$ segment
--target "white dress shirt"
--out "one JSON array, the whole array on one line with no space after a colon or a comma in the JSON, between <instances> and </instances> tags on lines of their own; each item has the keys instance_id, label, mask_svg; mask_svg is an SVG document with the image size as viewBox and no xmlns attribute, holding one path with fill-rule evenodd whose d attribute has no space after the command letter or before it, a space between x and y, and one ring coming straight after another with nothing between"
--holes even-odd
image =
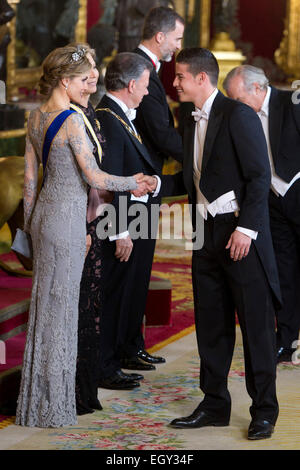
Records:
<instances>
[{"instance_id":1,"label":"white dress shirt","mask_svg":"<svg viewBox=\"0 0 300 470\"><path fill-rule=\"evenodd\" d=\"M218 93L218 89L215 89L205 102L201 110L197 108L193 114L196 121L196 125L194 143L194 154L193 177L196 190L197 200L197 208L202 217L206 220L208 211L213 217L218 214L232 213L240 210L238 204L234 191L230 191L224 194L211 203L209 203L203 194L200 189L201 170L202 164L204 145L210 113L214 101ZM258 233L254 231L239 226L235 229L247 235L253 239L257 238Z\"/></svg>"},{"instance_id":2,"label":"white dress shirt","mask_svg":"<svg viewBox=\"0 0 300 470\"><path fill-rule=\"evenodd\" d=\"M114 101L120 106L122 110L125 114L130 122L131 126L134 131L137 136L138 134L134 125L132 121L135 119L136 115L136 110L128 107L124 102L114 95L108 92L106 92L106 96L107 96Z\"/></svg>"},{"instance_id":3,"label":"white dress shirt","mask_svg":"<svg viewBox=\"0 0 300 470\"><path fill-rule=\"evenodd\" d=\"M260 111L257 113L261 121L265 136L267 144L268 149L268 153L271 169L271 188L276 195L280 195L283 197L287 192L294 182L300 178L300 172L295 175L292 180L288 183L275 174L275 170L273 158L271 149L269 131L269 105L271 93L271 89L272 88L268 87L267 93Z\"/></svg>"}]
</instances>

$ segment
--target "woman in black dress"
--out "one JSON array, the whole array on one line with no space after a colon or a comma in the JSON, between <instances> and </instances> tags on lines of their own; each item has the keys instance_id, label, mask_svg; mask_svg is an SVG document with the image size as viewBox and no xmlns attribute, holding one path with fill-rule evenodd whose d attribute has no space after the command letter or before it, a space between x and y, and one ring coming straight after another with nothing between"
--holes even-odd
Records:
<instances>
[{"instance_id":1,"label":"woman in black dress","mask_svg":"<svg viewBox=\"0 0 300 470\"><path fill-rule=\"evenodd\" d=\"M100 315L102 303L101 286L101 240L97 237L96 230L102 205L113 200L113 194L108 191L96 190L90 187L88 196L87 219L87 252L80 287L78 333L78 349L76 379L76 399L77 415L91 413L96 409L103 409L97 397L99 361L100 331ZM93 68L88 80L88 88L89 94L82 96L82 103L72 103L71 107L81 114L84 118L88 135L94 147L93 152L97 163L100 169L103 156L101 145L103 138L100 132L100 126L97 120L93 106L89 101L89 95L96 92L99 73L96 66L94 52L87 44L78 45L78 50L84 52L92 64Z\"/></svg>"}]
</instances>

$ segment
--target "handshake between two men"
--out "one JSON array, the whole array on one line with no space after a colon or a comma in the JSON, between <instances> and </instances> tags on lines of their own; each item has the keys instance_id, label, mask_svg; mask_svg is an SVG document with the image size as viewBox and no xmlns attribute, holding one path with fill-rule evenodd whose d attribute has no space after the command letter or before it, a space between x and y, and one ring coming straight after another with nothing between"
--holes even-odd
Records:
<instances>
[{"instance_id":1,"label":"handshake between two men","mask_svg":"<svg viewBox=\"0 0 300 470\"><path fill-rule=\"evenodd\" d=\"M138 185L137 189L130 191L136 197L142 197L148 193L152 193L156 190L158 182L158 178L148 175L144 175L143 173L139 173L134 175L134 177ZM133 247L133 243L131 238L129 234L125 237L116 240L116 246L115 257L119 259L120 262L127 262L131 254Z\"/></svg>"},{"instance_id":2,"label":"handshake between two men","mask_svg":"<svg viewBox=\"0 0 300 470\"><path fill-rule=\"evenodd\" d=\"M137 189L131 191L132 194L136 197L141 197L150 192L154 192L155 191L157 186L158 180L156 177L148 175L144 175L143 173L139 173L134 175L134 177L138 185Z\"/></svg>"}]
</instances>

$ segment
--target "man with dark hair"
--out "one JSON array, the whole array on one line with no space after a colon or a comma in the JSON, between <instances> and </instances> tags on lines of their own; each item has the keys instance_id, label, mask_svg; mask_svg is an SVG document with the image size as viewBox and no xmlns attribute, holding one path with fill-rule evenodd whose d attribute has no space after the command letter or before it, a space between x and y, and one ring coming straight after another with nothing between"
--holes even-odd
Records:
<instances>
[{"instance_id":1,"label":"man with dark hair","mask_svg":"<svg viewBox=\"0 0 300 470\"><path fill-rule=\"evenodd\" d=\"M196 428L206 426L227 426L230 420L231 400L227 385L228 376L235 343L235 309L238 316L243 338L247 390L252 400L250 411L252 418L248 432L248 439L263 439L271 436L278 414L275 382L276 376L274 311L273 302L280 303L280 291L268 219L268 190L270 175L266 143L259 119L250 107L227 98L217 89L218 63L210 51L200 48L190 48L180 52L177 58L175 85L181 102L191 102L195 104L195 110L187 120L184 132L183 178L194 213L198 210L204 219L204 246L193 251L192 268L196 330L199 353L201 359L200 384L205 398L190 416L173 420L171 425L180 428Z\"/></svg>"},{"instance_id":2,"label":"man with dark hair","mask_svg":"<svg viewBox=\"0 0 300 470\"><path fill-rule=\"evenodd\" d=\"M184 20L172 8L158 7L150 10L145 19L142 42L134 52L154 65L150 75L148 95L144 97L137 111L135 125L151 157L152 166L156 169L156 174L161 176L164 160L170 156L180 161L182 160L182 140L174 125L173 117L168 105L165 91L158 75L160 60L170 61L176 50L180 48L184 29ZM133 325L128 331L124 349L123 366L133 370L138 367L141 359L150 364L156 364L165 362L164 358L150 355L145 349L141 328L137 328ZM155 222L158 226L158 216L156 220L152 220L152 228L155 233ZM152 261L154 256L155 241L152 242ZM139 315L144 316L144 310ZM161 202L158 197L157 203Z\"/></svg>"},{"instance_id":3,"label":"man with dark hair","mask_svg":"<svg viewBox=\"0 0 300 470\"><path fill-rule=\"evenodd\" d=\"M137 47L140 42L144 20L148 12L153 8L160 6L170 6L174 3L167 0L119 0L117 3L115 15L115 25L119 33L118 46L118 52L131 51Z\"/></svg>"},{"instance_id":4,"label":"man with dark hair","mask_svg":"<svg viewBox=\"0 0 300 470\"><path fill-rule=\"evenodd\" d=\"M137 238L130 230L130 222L134 219L127 214L135 212L135 207L141 208L146 215L145 225L150 220L152 204L156 202L156 194L145 196L139 199L124 193L114 193L113 205L116 215L116 224L109 228L110 232L109 239L104 239L102 247L103 251L101 271L102 275L103 299L100 332L100 387L111 389L132 389L140 384L136 381L144 377L137 374L123 374L120 359L124 356L125 340L128 330L133 328L139 330L142 326L142 315L145 309L152 264L153 248L156 239L151 239L151 225L144 238ZM98 105L96 112L105 140L103 144L104 157L102 169L109 173L122 176L138 173L149 175L157 174L157 170L133 123L136 109L147 92L149 77L152 66L148 61L134 53L119 53L108 65L105 78L106 93ZM156 367L139 360L134 367L138 370L152 370Z\"/></svg>"},{"instance_id":5,"label":"man with dark hair","mask_svg":"<svg viewBox=\"0 0 300 470\"><path fill-rule=\"evenodd\" d=\"M182 141L180 136L174 126L173 117L168 105L165 90L159 78L158 74L160 67L160 61L171 61L174 53L181 48L181 43L184 31L184 21L180 15L170 8L164 7L160 7L150 10L145 20L141 44L134 52L144 57L153 64L154 69L151 73L148 90L149 94L143 100L137 114L136 121L136 125L151 156L158 166L162 169L164 160L171 156L180 162L182 159Z\"/></svg>"},{"instance_id":6,"label":"man with dark hair","mask_svg":"<svg viewBox=\"0 0 300 470\"><path fill-rule=\"evenodd\" d=\"M300 187L300 105L293 101L293 92L278 89L269 86L269 82L263 70L249 65L243 65L232 70L227 76L224 83L224 87L229 97L243 102L251 106L258 115L262 123L268 145L268 151L272 176L269 197L270 225L279 274L282 296L282 308L276 311L277 325L277 362L291 361L298 344L300 323L300 298L299 294L300 272L300 218L299 209Z\"/></svg>"},{"instance_id":7,"label":"man with dark hair","mask_svg":"<svg viewBox=\"0 0 300 470\"><path fill-rule=\"evenodd\" d=\"M184 25L184 21L182 17L174 10L167 7L159 7L155 8L152 8L145 19L142 35L142 40L144 41L151 40L158 32L162 32L165 35L172 31L176 30L176 23L177 21L183 25Z\"/></svg>"}]
</instances>

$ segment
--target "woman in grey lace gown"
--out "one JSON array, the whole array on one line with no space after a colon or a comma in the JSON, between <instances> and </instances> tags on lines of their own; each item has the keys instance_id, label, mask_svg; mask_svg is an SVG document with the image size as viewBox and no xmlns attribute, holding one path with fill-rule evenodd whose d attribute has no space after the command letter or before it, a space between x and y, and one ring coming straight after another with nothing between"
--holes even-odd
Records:
<instances>
[{"instance_id":1,"label":"woman in grey lace gown","mask_svg":"<svg viewBox=\"0 0 300 470\"><path fill-rule=\"evenodd\" d=\"M54 139L49 154L44 184L37 198L38 169L41 159L44 135L54 118L63 110L69 109L71 99L77 102L79 96L84 92L91 65L87 58L74 45L54 50L45 60L43 66L43 75L40 82L41 91L49 98L40 108L32 112L29 119L25 159L24 205L25 230L31 232L34 254L33 283L26 345L24 355L21 384L16 416L16 424L41 427L57 427L76 424L75 382L77 347L77 332L79 289L86 248L86 224L87 184L95 188L121 191L126 190L143 190L145 185L137 183L138 177L115 177L101 171L96 164L91 143L87 136L83 119L76 112L67 118Z\"/></svg>"}]
</instances>

